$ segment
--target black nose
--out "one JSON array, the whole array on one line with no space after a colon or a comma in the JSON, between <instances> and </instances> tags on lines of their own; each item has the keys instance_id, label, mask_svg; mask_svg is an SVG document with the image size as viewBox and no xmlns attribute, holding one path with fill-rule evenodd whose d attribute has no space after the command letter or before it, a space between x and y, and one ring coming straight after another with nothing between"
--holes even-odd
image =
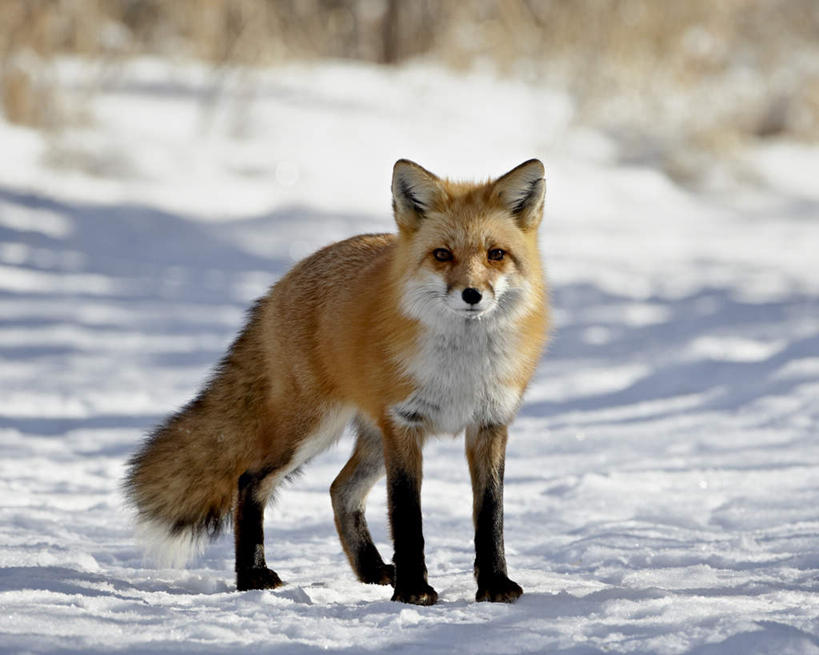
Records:
<instances>
[{"instance_id":1,"label":"black nose","mask_svg":"<svg viewBox=\"0 0 819 655\"><path fill-rule=\"evenodd\" d=\"M477 289L473 288L465 288L462 293L462 297L465 302L471 305L475 305L481 301L482 295Z\"/></svg>"}]
</instances>

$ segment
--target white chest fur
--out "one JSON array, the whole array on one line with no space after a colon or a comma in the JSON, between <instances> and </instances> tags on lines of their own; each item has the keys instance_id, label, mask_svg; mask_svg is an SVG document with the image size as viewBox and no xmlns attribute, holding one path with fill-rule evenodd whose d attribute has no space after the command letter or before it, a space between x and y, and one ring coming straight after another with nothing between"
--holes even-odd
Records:
<instances>
[{"instance_id":1,"label":"white chest fur","mask_svg":"<svg viewBox=\"0 0 819 655\"><path fill-rule=\"evenodd\" d=\"M398 423L409 426L427 425L436 433L457 433L469 424L506 424L514 417L520 402L520 394L517 388L507 383L515 365L515 336L483 321L475 320L457 320L445 330L428 329L420 336L417 352L402 364L416 384L416 390L407 398L392 407L392 415Z\"/></svg>"}]
</instances>

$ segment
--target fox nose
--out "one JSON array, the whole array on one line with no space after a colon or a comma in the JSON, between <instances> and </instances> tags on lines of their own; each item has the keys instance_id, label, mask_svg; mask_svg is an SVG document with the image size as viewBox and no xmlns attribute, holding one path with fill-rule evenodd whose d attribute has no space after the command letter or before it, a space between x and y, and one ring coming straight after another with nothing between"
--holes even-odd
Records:
<instances>
[{"instance_id":1,"label":"fox nose","mask_svg":"<svg viewBox=\"0 0 819 655\"><path fill-rule=\"evenodd\" d=\"M480 291L474 288L465 288L462 293L462 299L470 305L474 305L480 302L482 298Z\"/></svg>"}]
</instances>

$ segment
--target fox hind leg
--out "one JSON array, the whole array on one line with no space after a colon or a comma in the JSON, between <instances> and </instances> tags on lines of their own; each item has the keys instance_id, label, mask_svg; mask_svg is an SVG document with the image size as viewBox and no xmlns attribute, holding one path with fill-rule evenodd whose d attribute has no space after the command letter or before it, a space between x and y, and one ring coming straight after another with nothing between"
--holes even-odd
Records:
<instances>
[{"instance_id":1,"label":"fox hind leg","mask_svg":"<svg viewBox=\"0 0 819 655\"><path fill-rule=\"evenodd\" d=\"M378 429L358 418L356 422L357 438L352 456L331 485L331 495L336 525L342 545L356 575L363 583L378 584L394 584L395 573L393 564L385 564L372 539L365 517L366 497L373 486L385 473L382 438Z\"/></svg>"},{"instance_id":2,"label":"fox hind leg","mask_svg":"<svg viewBox=\"0 0 819 655\"><path fill-rule=\"evenodd\" d=\"M240 476L238 482L238 498L234 517L236 585L239 591L255 589L273 589L283 584L278 575L266 565L264 550L263 517L266 494L260 493L266 488L272 488L271 471L252 472L248 471Z\"/></svg>"}]
</instances>

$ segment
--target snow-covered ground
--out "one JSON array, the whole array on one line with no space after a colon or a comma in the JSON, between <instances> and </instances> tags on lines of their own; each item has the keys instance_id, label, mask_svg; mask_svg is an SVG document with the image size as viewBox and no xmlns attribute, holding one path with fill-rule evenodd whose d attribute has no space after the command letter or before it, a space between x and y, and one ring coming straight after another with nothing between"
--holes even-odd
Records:
<instances>
[{"instance_id":1,"label":"snow-covered ground","mask_svg":"<svg viewBox=\"0 0 819 655\"><path fill-rule=\"evenodd\" d=\"M217 652L241 648L254 652L599 653L819 653L819 149L778 143L747 152L742 163L744 183L705 195L684 191L652 168L627 165L615 139L574 125L571 102L559 94L482 75L458 76L421 66L390 71L334 63L261 72L221 71L145 60L121 70L62 64L68 103L100 86L84 103L87 122L47 135L0 124L0 652ZM514 606L473 603L471 499L461 440L443 439L428 445L423 496L429 578L440 594L439 605L423 609L389 602L390 589L356 583L335 534L327 488L349 453L350 438L315 460L267 513L267 559L289 584L277 591L234 592L231 537L222 537L186 570L157 569L142 558L118 489L125 462L149 427L190 398L242 323L244 308L295 261L323 244L360 232L392 230L388 188L393 160L405 156L452 178L496 175L533 156L541 157L548 169L548 208L541 235L555 310L555 335L511 433L506 484L506 541L510 572L527 592ZM389 556L383 481L370 498L370 524L384 555Z\"/></svg>"}]
</instances>

